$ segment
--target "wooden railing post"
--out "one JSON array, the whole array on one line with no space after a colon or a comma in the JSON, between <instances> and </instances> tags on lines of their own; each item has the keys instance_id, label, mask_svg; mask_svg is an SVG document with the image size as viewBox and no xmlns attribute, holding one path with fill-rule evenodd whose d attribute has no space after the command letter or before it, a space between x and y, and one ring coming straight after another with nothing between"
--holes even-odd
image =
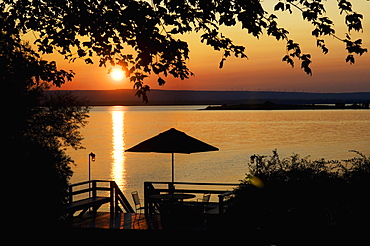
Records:
<instances>
[{"instance_id":1,"label":"wooden railing post","mask_svg":"<svg viewBox=\"0 0 370 246\"><path fill-rule=\"evenodd\" d=\"M119 211L119 198L118 189L119 189L116 183L113 180L115 188L114 191L114 199L115 209L115 213L118 213Z\"/></svg>"},{"instance_id":2,"label":"wooden railing post","mask_svg":"<svg viewBox=\"0 0 370 246\"><path fill-rule=\"evenodd\" d=\"M224 197L221 193L219 196L218 194L219 200L219 213L220 215L223 214L224 199Z\"/></svg>"},{"instance_id":3,"label":"wooden railing post","mask_svg":"<svg viewBox=\"0 0 370 246\"><path fill-rule=\"evenodd\" d=\"M94 180L90 182L92 182L92 197L95 198L96 198L97 194L97 182L98 181Z\"/></svg>"},{"instance_id":4,"label":"wooden railing post","mask_svg":"<svg viewBox=\"0 0 370 246\"><path fill-rule=\"evenodd\" d=\"M144 209L145 217L148 218L149 218L150 212L150 205L151 207L150 198L150 187L151 183L149 182L144 182Z\"/></svg>"},{"instance_id":5,"label":"wooden railing post","mask_svg":"<svg viewBox=\"0 0 370 246\"><path fill-rule=\"evenodd\" d=\"M114 186L114 181L110 181L110 199L111 197L110 202L110 214L113 215L115 211L114 204L115 206L114 201L114 193L115 195Z\"/></svg>"},{"instance_id":6,"label":"wooden railing post","mask_svg":"<svg viewBox=\"0 0 370 246\"><path fill-rule=\"evenodd\" d=\"M173 194L175 191L175 187L173 182L169 183L168 182L168 186L169 194Z\"/></svg>"}]
</instances>

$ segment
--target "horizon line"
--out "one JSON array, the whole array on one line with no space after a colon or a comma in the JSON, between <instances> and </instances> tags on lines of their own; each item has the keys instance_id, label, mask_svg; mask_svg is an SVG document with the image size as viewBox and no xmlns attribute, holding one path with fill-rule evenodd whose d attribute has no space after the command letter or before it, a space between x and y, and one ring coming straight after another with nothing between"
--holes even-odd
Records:
<instances>
[{"instance_id":1,"label":"horizon line","mask_svg":"<svg viewBox=\"0 0 370 246\"><path fill-rule=\"evenodd\" d=\"M362 91L342 92L333 92L311 91L307 91L301 90L303 91L293 90L213 90L209 89L201 90L200 89L196 90L174 89L152 89L148 92L150 93L150 91L158 91L189 92L265 92L286 93L301 93L330 94L340 94L361 93L370 93L370 91ZM135 89L131 88L133 89L51 89L47 91L122 91L124 90L129 91L127 90L135 91Z\"/></svg>"}]
</instances>

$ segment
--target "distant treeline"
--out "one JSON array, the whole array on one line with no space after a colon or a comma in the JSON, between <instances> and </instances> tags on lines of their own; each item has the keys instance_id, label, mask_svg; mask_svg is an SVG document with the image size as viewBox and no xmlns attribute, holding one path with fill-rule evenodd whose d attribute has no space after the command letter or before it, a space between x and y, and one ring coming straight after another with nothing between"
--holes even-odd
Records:
<instances>
[{"instance_id":1,"label":"distant treeline","mask_svg":"<svg viewBox=\"0 0 370 246\"><path fill-rule=\"evenodd\" d=\"M369 109L369 102L360 103L356 103L347 105L344 103L338 103L329 105L325 105L319 104L321 105L311 104L276 104L269 101L264 102L266 103L260 104L245 104L231 105L213 106L209 106L204 110L312 110L319 109L317 110L328 109Z\"/></svg>"},{"instance_id":2,"label":"distant treeline","mask_svg":"<svg viewBox=\"0 0 370 246\"><path fill-rule=\"evenodd\" d=\"M267 101L277 104L295 104L293 105L310 104L361 104L370 102L370 92L344 93L315 93L293 92L252 91L201 91L179 90L152 90L148 93L149 101L148 105L221 105L225 104L229 105L248 104L262 104ZM135 105L146 105L141 98L135 97L135 90L131 89L122 89L120 90L73 90L69 91L74 95L86 99L91 106L95 106L124 105L128 106ZM58 93L52 90L44 93Z\"/></svg>"}]
</instances>

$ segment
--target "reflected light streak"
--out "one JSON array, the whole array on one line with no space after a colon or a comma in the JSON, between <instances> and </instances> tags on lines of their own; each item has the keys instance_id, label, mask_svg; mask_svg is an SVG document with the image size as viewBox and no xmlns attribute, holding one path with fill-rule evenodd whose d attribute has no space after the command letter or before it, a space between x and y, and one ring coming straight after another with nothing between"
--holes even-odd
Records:
<instances>
[{"instance_id":1,"label":"reflected light streak","mask_svg":"<svg viewBox=\"0 0 370 246\"><path fill-rule=\"evenodd\" d=\"M113 132L112 137L112 148L111 157L113 161L112 166L111 172L111 176L112 180L116 181L117 184L123 191L126 185L125 175L125 156L124 152L125 148L124 135L124 107L115 106L111 112L112 116L112 128Z\"/></svg>"}]
</instances>

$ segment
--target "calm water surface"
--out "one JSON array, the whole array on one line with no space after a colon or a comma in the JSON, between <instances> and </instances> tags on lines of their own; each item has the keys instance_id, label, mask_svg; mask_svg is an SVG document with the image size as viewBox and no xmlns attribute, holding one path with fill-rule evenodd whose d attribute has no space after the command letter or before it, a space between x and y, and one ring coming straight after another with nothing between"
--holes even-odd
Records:
<instances>
[{"instance_id":1,"label":"calm water surface","mask_svg":"<svg viewBox=\"0 0 370 246\"><path fill-rule=\"evenodd\" d=\"M236 183L243 178L248 170L247 165L250 156L254 154L263 154L270 155L272 149L278 149L281 157L286 157L294 153L298 153L303 157L309 155L314 159L322 158L329 159L348 159L355 155L347 151L354 149L370 156L370 110L328 110L256 111L207 111L197 110L205 106L137 106L133 107L119 106L110 107L95 107L90 111L89 125L81 130L84 137L83 144L87 149L76 151L72 150L68 152L77 163L73 168L74 174L71 181L73 183L88 180L88 155L92 150L96 155L96 161L91 166L92 179L108 179L115 180L127 196L136 189L142 194L144 181L171 181L171 155L158 153L132 153L123 151L140 142L172 127L185 132L190 135L219 148L221 151L189 154L175 154L175 181L194 182L227 182Z\"/></svg>"}]
</instances>

